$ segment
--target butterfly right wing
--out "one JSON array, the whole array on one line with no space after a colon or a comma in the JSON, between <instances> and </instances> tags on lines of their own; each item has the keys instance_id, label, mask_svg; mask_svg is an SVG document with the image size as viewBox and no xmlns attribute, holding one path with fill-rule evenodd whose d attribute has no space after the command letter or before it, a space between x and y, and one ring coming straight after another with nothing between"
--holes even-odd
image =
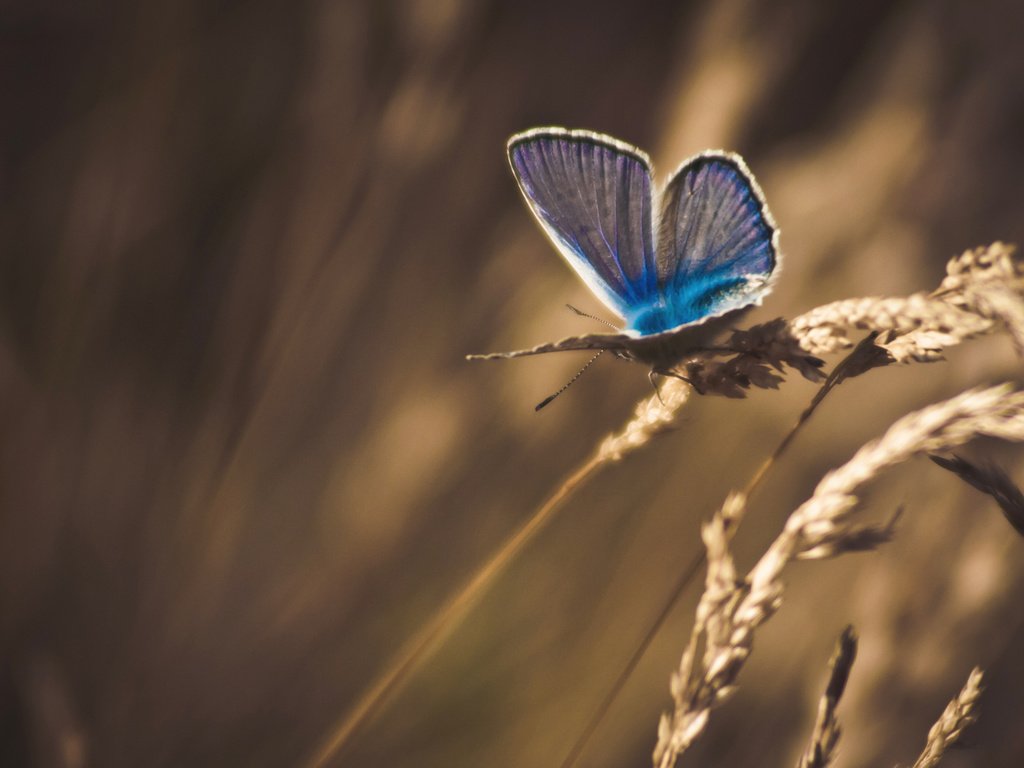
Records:
<instances>
[{"instance_id":1,"label":"butterfly right wing","mask_svg":"<svg viewBox=\"0 0 1024 768\"><path fill-rule=\"evenodd\" d=\"M628 315L631 308L643 303L657 292L657 272L653 246L651 173L647 157L637 149L602 134L556 128L542 128L515 135L508 141L508 154L514 175L530 208L558 250L603 304L623 318Z\"/></svg>"},{"instance_id":2,"label":"butterfly right wing","mask_svg":"<svg viewBox=\"0 0 1024 768\"><path fill-rule=\"evenodd\" d=\"M770 287L770 279L778 262L777 229L767 208L762 192L741 157L725 152L706 152L684 163L668 183L662 197L663 207L658 237L658 270L661 289L668 301L691 305L705 317L712 317L735 308L758 303Z\"/></svg>"}]
</instances>

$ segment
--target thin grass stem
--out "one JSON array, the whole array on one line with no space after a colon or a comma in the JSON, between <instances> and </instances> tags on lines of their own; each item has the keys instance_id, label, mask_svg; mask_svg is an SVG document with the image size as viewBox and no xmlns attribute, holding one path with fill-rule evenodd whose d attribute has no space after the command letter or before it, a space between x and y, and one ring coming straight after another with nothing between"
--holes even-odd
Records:
<instances>
[{"instance_id":1,"label":"thin grass stem","mask_svg":"<svg viewBox=\"0 0 1024 768\"><path fill-rule=\"evenodd\" d=\"M376 678L344 716L331 730L305 765L309 768L321 768L342 755L355 733L373 718L415 670L459 623L485 591L516 556L552 518L563 502L605 465L619 460L625 455L645 445L653 436L667 428L689 396L689 388L679 385L666 385L663 395L646 398L637 406L634 416L623 429L606 437L593 455L563 480L558 488L495 552L470 578L405 644L387 667Z\"/></svg>"},{"instance_id":2,"label":"thin grass stem","mask_svg":"<svg viewBox=\"0 0 1024 768\"><path fill-rule=\"evenodd\" d=\"M392 662L376 679L340 721L331 730L327 738L306 765L310 768L321 768L340 756L357 730L373 718L388 699L460 621L486 589L522 549L551 519L561 503L567 498L603 464L599 454L595 454L566 478L556 492L511 536L498 549L472 576L458 592L406 643Z\"/></svg>"},{"instance_id":3,"label":"thin grass stem","mask_svg":"<svg viewBox=\"0 0 1024 768\"><path fill-rule=\"evenodd\" d=\"M582 755L587 745L605 717L690 584L706 561L706 551L702 549L686 567L678 579L660 611L606 694L596 708L559 768L572 768ZM866 343L872 346L876 334L871 334L836 366L792 427L769 457L763 462L742 493L742 498L748 499L759 486L771 468L780 458L825 398L839 382L848 377L850 364L863 357ZM734 532L746 507L746 503L734 505L738 512L737 517L729 519L728 529L730 537Z\"/></svg>"}]
</instances>

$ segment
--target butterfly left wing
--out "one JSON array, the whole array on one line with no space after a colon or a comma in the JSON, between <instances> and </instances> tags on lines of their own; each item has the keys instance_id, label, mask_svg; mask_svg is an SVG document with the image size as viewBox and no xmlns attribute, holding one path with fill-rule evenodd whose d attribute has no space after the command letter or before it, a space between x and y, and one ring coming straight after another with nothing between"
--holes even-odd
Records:
<instances>
[{"instance_id":1,"label":"butterfly left wing","mask_svg":"<svg viewBox=\"0 0 1024 768\"><path fill-rule=\"evenodd\" d=\"M651 177L648 159L641 151L602 134L556 128L540 128L513 136L508 143L508 157L517 181L530 208L558 250L602 302L619 315L626 318L632 308L655 294L657 282L653 242Z\"/></svg>"},{"instance_id":2,"label":"butterfly left wing","mask_svg":"<svg viewBox=\"0 0 1024 768\"><path fill-rule=\"evenodd\" d=\"M667 185L662 198L662 215L658 235L657 262L659 289L667 301L687 308L680 315L691 315L703 319L717 316L732 310L757 304L770 288L770 279L778 263L777 230L759 187L739 155L721 152L707 152L684 163Z\"/></svg>"}]
</instances>

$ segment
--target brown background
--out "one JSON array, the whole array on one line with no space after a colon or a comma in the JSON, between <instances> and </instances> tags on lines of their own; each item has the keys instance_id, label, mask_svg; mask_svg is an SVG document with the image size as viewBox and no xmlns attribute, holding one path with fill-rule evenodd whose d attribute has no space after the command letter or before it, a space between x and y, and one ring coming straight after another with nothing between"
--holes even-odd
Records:
<instances>
[{"instance_id":1,"label":"brown background","mask_svg":"<svg viewBox=\"0 0 1024 768\"><path fill-rule=\"evenodd\" d=\"M0 730L2 766L291 766L307 755L394 651L469 573L650 390L642 368L605 360L540 416L531 408L582 364L575 355L493 364L467 364L464 353L519 347L593 329L561 305L600 309L543 239L519 198L502 154L508 134L543 123L598 129L649 149L663 172L707 146L740 150L759 178L783 233L784 275L757 319L796 314L836 298L931 289L951 254L999 238L1023 243L1024 50L1018 2L815 2L416 1L43 1L0 6ZM775 445L814 389L799 379L745 401L695 399L674 432L589 484L355 744L347 766L556 766L699 544L697 526ZM719 712L685 765L792 765L809 730L832 642L847 621L862 633L861 652L844 706L843 766L911 763L931 723L977 663L990 671L980 726L948 766L1016 766L1024 762L1023 546L988 500L921 460L876 483L866 509L881 516L904 502L907 512L897 540L878 553L793 568L784 609L761 634L738 696ZM837 390L757 497L736 549L747 566L820 476L905 412L968 387L1019 375L1008 341L994 338L955 351L948 363L876 371ZM646 765L696 598L688 595L586 753L587 766ZM1016 451L984 443L973 452L1017 465Z\"/></svg>"}]
</instances>

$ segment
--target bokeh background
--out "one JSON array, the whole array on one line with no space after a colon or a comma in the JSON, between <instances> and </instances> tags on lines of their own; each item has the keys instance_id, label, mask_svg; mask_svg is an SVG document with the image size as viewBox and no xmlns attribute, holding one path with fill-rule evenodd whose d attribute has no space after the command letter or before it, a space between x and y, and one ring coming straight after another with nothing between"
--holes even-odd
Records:
<instances>
[{"instance_id":1,"label":"bokeh background","mask_svg":"<svg viewBox=\"0 0 1024 768\"><path fill-rule=\"evenodd\" d=\"M503 157L508 134L545 123L603 131L649 149L662 173L708 146L740 151L759 178L782 230L783 278L754 322L855 295L903 294L936 286L950 255L998 239L1024 243L1024 14L1015 0L821 2L541 0L154 0L2 3L0 51L0 766L299 766L409 636L650 390L642 368L606 359L541 415L532 408L584 362L576 354L498 363L466 363L463 354L526 346L594 328L562 305L601 310L548 245L522 204ZM699 546L698 526L771 450L815 391L795 379L741 402L699 397L688 405L675 431L588 483L337 763L354 766L557 766ZM898 538L880 552L794 568L783 610L761 633L738 695L720 711L685 765L792 765L810 729L831 646L849 621L863 638L843 714L843 766L911 763L934 719L978 663L990 673L979 726L947 766L1019 766L1024 760L1023 545L989 501L924 460L893 472L874 485L867 509L877 516L907 506ZM905 412L974 385L1020 376L1008 341L993 338L956 350L944 364L878 370L837 389L757 496L736 546L741 565L749 565L820 476ZM585 766L646 766L697 595L690 590L584 755ZM986 442L969 455L996 458L1018 476L1019 451Z\"/></svg>"}]
</instances>

